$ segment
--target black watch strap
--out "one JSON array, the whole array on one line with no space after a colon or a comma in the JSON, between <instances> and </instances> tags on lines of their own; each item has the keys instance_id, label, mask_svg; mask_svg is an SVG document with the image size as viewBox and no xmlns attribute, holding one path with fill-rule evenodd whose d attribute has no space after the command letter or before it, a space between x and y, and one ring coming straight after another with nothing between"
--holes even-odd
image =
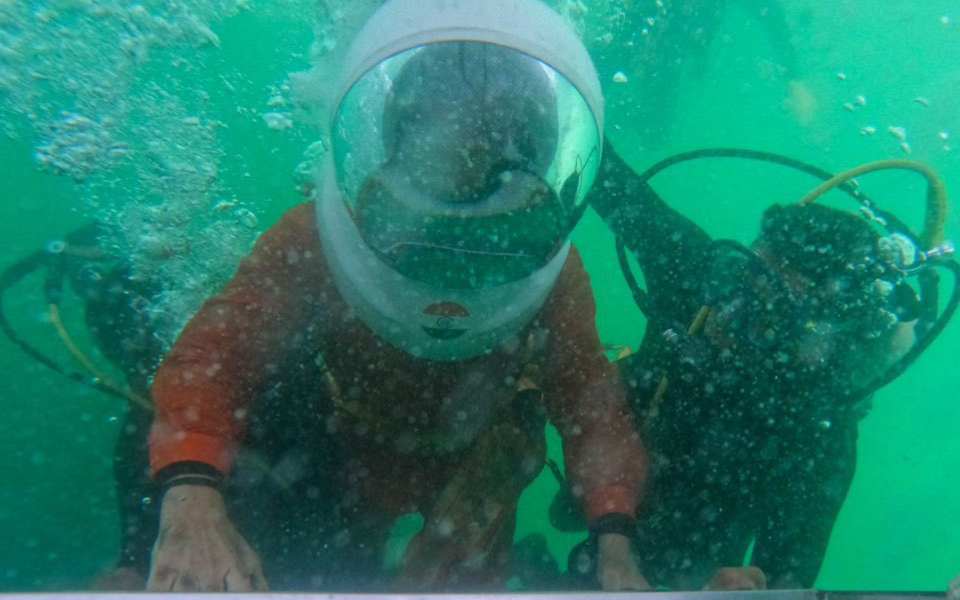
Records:
<instances>
[{"instance_id":1,"label":"black watch strap","mask_svg":"<svg viewBox=\"0 0 960 600\"><path fill-rule=\"evenodd\" d=\"M590 524L590 532L592 536L598 536L606 534L620 534L632 539L636 533L636 523L634 517L623 513L610 513L600 517Z\"/></svg>"},{"instance_id":2,"label":"black watch strap","mask_svg":"<svg viewBox=\"0 0 960 600\"><path fill-rule=\"evenodd\" d=\"M180 485L201 485L221 489L224 479L223 474L215 468L205 463L189 461L171 464L156 474L155 479L161 487L161 492L164 493L171 488Z\"/></svg>"}]
</instances>

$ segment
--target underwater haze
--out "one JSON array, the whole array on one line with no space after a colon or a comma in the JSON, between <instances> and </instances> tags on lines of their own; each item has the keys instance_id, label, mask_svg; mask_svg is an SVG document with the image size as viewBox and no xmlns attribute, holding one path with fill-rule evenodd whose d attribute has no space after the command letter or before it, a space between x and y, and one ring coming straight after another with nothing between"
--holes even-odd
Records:
<instances>
[{"instance_id":1,"label":"underwater haze","mask_svg":"<svg viewBox=\"0 0 960 600\"><path fill-rule=\"evenodd\" d=\"M109 255L123 257L131 282L155 279L166 283L129 300L153 332L149 343L168 350L203 301L223 287L259 236L310 194L329 146L324 121L337 66L351 37L381 3L373 0L0 0L0 209L1 269L39 251L55 255L68 233L92 222L102 224L96 241ZM955 0L559 0L550 3L582 37L596 64L606 99L606 137L637 172L679 152L715 147L746 148L789 156L837 173L880 159L910 159L934 168L951 192L960 184L960 4ZM0 591L84 590L117 562L121 533L113 460L131 401L63 377L0 336ZM816 583L818 590L941 591L960 573L960 368L960 324L954 321L901 376L875 393L859 428L854 481L834 527ZM716 158L677 165L651 182L667 203L715 237L752 243L767 206L796 202L820 182L778 165ZM88 327L82 294L66 285L57 317L51 315L40 269L2 289L3 313L19 337L72 373L85 371L57 328L59 322L105 378L121 382L123 375ZM643 341L646 320L637 308L617 261L614 233L589 209L572 236L592 281L600 337L612 356ZM514 539L543 533L552 558L565 567L569 551L586 535L555 530L547 513L559 483L546 468L521 497ZM859 177L859 188L914 229L923 229L928 188L917 173L887 172ZM407 517L396 525L392 552L420 525ZM948 212L945 238L960 239L960 213ZM549 455L562 463L559 436L548 426ZM856 213L855 204L835 191L825 201ZM946 304L953 283L948 275L941 282L941 305Z\"/></svg>"}]
</instances>

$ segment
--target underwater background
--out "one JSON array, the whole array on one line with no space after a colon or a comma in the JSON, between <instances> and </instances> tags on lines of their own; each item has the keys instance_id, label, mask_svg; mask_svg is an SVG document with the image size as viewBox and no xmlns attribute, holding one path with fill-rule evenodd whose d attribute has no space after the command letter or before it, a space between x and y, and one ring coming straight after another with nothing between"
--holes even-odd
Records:
<instances>
[{"instance_id":1,"label":"underwater background","mask_svg":"<svg viewBox=\"0 0 960 600\"><path fill-rule=\"evenodd\" d=\"M368 1L248 0L162 1L0 0L0 256L4 267L93 219L110 225L112 251L125 254L142 272L162 273L174 283L149 309L168 344L201 300L226 279L257 235L298 201L323 148L316 122L318 87L351 33L377 3ZM753 148L785 154L837 172L871 161L906 156L933 166L954 190L960 177L960 103L960 4L955 0L782 0L803 89L792 87L764 21L763 2L730 0L702 58L687 62L669 82L634 76L635 46L617 44L625 23L655 31L664 16L660 2L588 0L555 3L582 33L589 47L605 47L598 69L608 96L607 134L627 161L640 170L675 152L714 146ZM960 372L957 367L960 325L955 322L901 378L875 394L872 412L861 422L856 479L835 527L817 588L840 590L942 590L960 570ZM0 343L0 590L80 589L116 560L119 537L111 461L126 402L68 382L32 361L4 339ZM752 241L763 210L773 202L795 202L817 183L782 167L725 160L689 163L658 176L653 185L669 203L717 237ZM637 347L645 328L616 264L613 235L590 212L574 235L594 283L600 335L607 345ZM4 308L22 336L67 365L70 360L46 316L41 281L33 277L5 293ZM859 184L878 204L917 228L922 225L925 183L913 173L864 176ZM547 471L523 495L516 536L542 532L560 563L580 537L552 531L545 510L557 486ZM105 363L85 334L80 302L64 301L64 322L99 364ZM960 239L960 218L955 210L948 216L947 237ZM663 131L655 143L644 136L653 122Z\"/></svg>"}]
</instances>

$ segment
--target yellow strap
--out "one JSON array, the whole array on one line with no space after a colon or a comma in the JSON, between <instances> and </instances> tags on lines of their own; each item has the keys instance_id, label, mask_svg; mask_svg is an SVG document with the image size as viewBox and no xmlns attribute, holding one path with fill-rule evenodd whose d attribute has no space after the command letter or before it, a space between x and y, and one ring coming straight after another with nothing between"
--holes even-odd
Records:
<instances>
[{"instance_id":1,"label":"yellow strap","mask_svg":"<svg viewBox=\"0 0 960 600\"><path fill-rule=\"evenodd\" d=\"M647 424L658 416L663 399L669 385L669 381L667 375L663 375L652 399L646 417ZM698 335L702 330L711 311L710 307L706 306L702 306L688 328L687 335Z\"/></svg>"},{"instance_id":2,"label":"yellow strap","mask_svg":"<svg viewBox=\"0 0 960 600\"><path fill-rule=\"evenodd\" d=\"M62 341L76 361L89 373L93 376L100 385L124 397L147 410L152 411L153 407L151 402L129 389L118 384L98 369L90 359L79 349L66 329L60 316L59 307L55 304L49 304L49 311L50 320Z\"/></svg>"},{"instance_id":3,"label":"yellow strap","mask_svg":"<svg viewBox=\"0 0 960 600\"><path fill-rule=\"evenodd\" d=\"M60 338L77 362L96 379L100 385L124 397L143 408L152 412L154 408L151 401L120 385L115 382L97 368L93 362L83 353L75 343L64 325L60 316L59 307L55 304L49 304L50 319ZM290 483L286 481L273 470L268 462L253 453L246 453L238 459L266 475L285 491L289 491Z\"/></svg>"}]
</instances>

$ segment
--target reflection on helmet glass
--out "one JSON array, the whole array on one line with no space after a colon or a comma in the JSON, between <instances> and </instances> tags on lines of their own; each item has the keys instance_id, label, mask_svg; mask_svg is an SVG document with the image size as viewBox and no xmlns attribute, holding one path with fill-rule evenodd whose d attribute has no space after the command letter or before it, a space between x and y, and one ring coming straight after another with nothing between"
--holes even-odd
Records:
<instances>
[{"instance_id":1,"label":"reflection on helmet glass","mask_svg":"<svg viewBox=\"0 0 960 600\"><path fill-rule=\"evenodd\" d=\"M514 50L486 43L452 42L427 45L395 55L367 72L349 91L337 111L332 130L337 183L365 242L392 268L413 279L448 289L475 289L495 286L529 276L555 256L575 223L600 162L600 136L595 119L586 101L571 83L546 64Z\"/></svg>"}]
</instances>

